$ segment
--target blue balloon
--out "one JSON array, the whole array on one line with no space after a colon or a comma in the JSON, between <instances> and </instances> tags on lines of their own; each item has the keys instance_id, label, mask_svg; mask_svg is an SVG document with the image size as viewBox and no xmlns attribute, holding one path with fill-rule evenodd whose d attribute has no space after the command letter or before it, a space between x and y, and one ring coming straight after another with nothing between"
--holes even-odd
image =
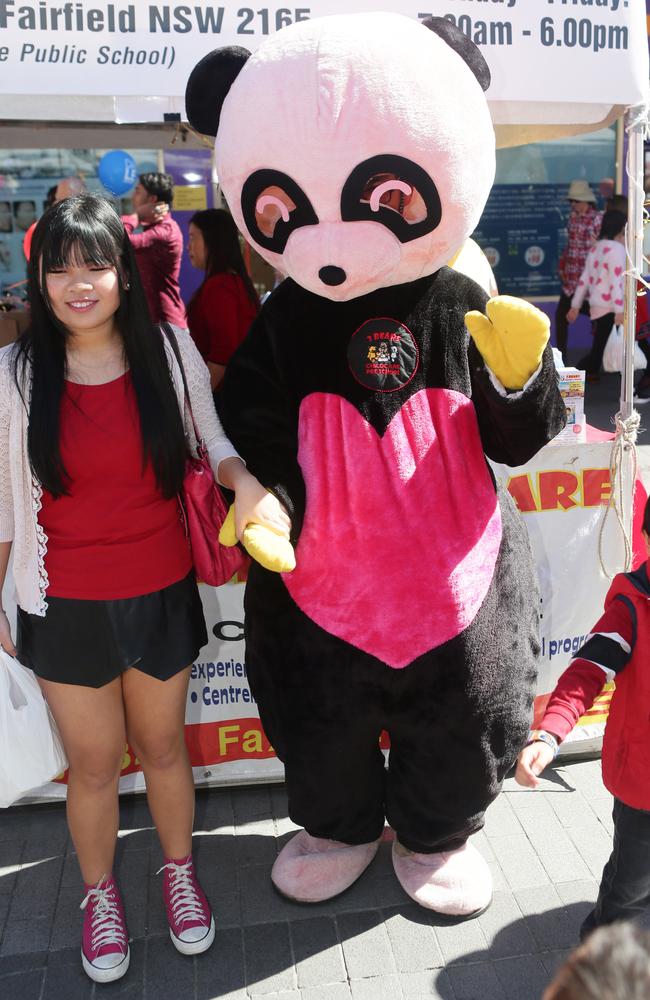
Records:
<instances>
[{"instance_id":1,"label":"blue balloon","mask_svg":"<svg viewBox=\"0 0 650 1000\"><path fill-rule=\"evenodd\" d=\"M103 185L113 194L117 196L124 194L133 187L137 179L136 161L127 153L121 150L114 150L105 154L100 160L98 166L98 176Z\"/></svg>"}]
</instances>

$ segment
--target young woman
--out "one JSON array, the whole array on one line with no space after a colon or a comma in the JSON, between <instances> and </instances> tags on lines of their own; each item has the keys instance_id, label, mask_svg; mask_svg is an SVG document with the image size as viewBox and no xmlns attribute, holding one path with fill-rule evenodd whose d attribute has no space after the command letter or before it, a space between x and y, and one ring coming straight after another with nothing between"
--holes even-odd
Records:
<instances>
[{"instance_id":1,"label":"young woman","mask_svg":"<svg viewBox=\"0 0 650 1000\"><path fill-rule=\"evenodd\" d=\"M35 230L29 271L32 323L21 341L0 351L0 585L4 580L11 547L18 604L17 654L36 673L61 733L70 764L66 813L85 885L82 967L94 981L108 982L125 974L129 961L128 936L120 894L112 873L118 818L118 778L126 738L142 763L150 808L165 857L163 891L172 942L184 955L206 951L214 937L214 920L192 864L193 778L184 741L184 717L190 665L208 638L178 504L188 443L193 440L179 365L163 333L151 325L129 241L110 203L90 194L61 201L46 212ZM235 490L237 529L254 520L286 535L289 521L278 503L248 472L223 433L214 410L207 371L187 333L176 332L194 416L220 483ZM6 614L0 610L0 643L11 655L16 653Z\"/></svg>"},{"instance_id":2,"label":"young woman","mask_svg":"<svg viewBox=\"0 0 650 1000\"><path fill-rule=\"evenodd\" d=\"M571 302L571 308L567 315L568 322L573 324L587 298L589 302L589 309L592 326L593 343L590 352L580 360L577 367L585 370L590 381L597 381L606 344L614 324L620 325L623 321L625 272L627 267L626 261L625 236L626 216L618 210L609 210L604 214L598 240L587 255L586 262Z\"/></svg>"},{"instance_id":3,"label":"young woman","mask_svg":"<svg viewBox=\"0 0 650 1000\"><path fill-rule=\"evenodd\" d=\"M189 224L188 255L193 266L205 272L205 279L188 304L187 315L190 332L210 371L212 388L216 388L223 378L225 367L233 352L245 336L259 309L258 298L245 266L236 225L228 212L220 208L196 212Z\"/></svg>"}]
</instances>

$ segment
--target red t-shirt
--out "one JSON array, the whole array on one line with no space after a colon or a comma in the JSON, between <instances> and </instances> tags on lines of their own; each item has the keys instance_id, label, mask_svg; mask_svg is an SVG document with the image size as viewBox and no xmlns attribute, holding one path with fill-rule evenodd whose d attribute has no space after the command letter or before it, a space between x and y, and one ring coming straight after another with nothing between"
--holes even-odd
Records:
<instances>
[{"instance_id":1,"label":"red t-shirt","mask_svg":"<svg viewBox=\"0 0 650 1000\"><path fill-rule=\"evenodd\" d=\"M183 579L193 567L189 546L182 526L177 498L165 499L159 491L150 462L143 468L139 413L129 372L114 381L101 385L82 385L66 382L60 413L60 445L63 462L69 477L69 494L56 498L44 490L39 521L48 538L45 565L49 579L48 596L98 600L125 598L151 593Z\"/></svg>"},{"instance_id":2,"label":"red t-shirt","mask_svg":"<svg viewBox=\"0 0 650 1000\"><path fill-rule=\"evenodd\" d=\"M239 275L223 272L207 278L188 306L188 323L191 335L204 360L225 366L236 349L244 338L257 313L257 309L251 301L243 281Z\"/></svg>"}]
</instances>

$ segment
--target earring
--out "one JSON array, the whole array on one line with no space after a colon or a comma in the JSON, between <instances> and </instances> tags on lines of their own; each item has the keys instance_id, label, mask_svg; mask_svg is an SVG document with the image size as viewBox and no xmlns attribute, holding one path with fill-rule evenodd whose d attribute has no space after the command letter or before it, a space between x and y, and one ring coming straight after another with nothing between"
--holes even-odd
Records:
<instances>
[{"instance_id":1,"label":"earring","mask_svg":"<svg viewBox=\"0 0 650 1000\"><path fill-rule=\"evenodd\" d=\"M128 290L130 290L130 283L127 282L125 285L125 289Z\"/></svg>"}]
</instances>

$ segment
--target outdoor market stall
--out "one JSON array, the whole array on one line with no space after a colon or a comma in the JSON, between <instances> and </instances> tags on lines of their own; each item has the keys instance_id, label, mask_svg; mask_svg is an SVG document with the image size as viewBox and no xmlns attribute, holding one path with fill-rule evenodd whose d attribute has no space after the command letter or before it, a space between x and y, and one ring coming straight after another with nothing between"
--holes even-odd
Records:
<instances>
[{"instance_id":1,"label":"outdoor market stall","mask_svg":"<svg viewBox=\"0 0 650 1000\"><path fill-rule=\"evenodd\" d=\"M632 410L632 352L637 275L641 274L643 222L642 149L646 123L648 56L642 0L630 0L627 6L614 0L595 7L574 3L533 3L515 0L430 0L424 12L411 2L357 2L353 10L393 9L414 17L445 15L482 47L494 80L488 93L499 145L504 146L593 131L625 114L629 140L630 208L628 246L630 269L626 307L627 356L615 442L552 444L524 469L499 469L524 516L537 561L542 595L542 663L539 697L549 692L598 614L612 574L628 565L632 515L634 418ZM265 36L291 22L342 11L340 3L318 1L308 7L252 9L198 2L193 7L143 3L19 3L8 0L0 5L0 65L15 94L3 96L0 117L11 123L8 140L18 145L18 135L43 120L58 121L63 129L105 128L120 137L140 131L168 130L184 119L182 95L188 73L202 53L222 45L257 46ZM197 784L277 780L283 773L261 728L247 682L243 636L243 583L233 583L219 589L201 588L211 641L193 667L187 709L187 735ZM136 759L125 749L122 789L143 787ZM600 735L607 694L581 731L591 739ZM43 797L64 794L63 786L54 784L43 790Z\"/></svg>"}]
</instances>

